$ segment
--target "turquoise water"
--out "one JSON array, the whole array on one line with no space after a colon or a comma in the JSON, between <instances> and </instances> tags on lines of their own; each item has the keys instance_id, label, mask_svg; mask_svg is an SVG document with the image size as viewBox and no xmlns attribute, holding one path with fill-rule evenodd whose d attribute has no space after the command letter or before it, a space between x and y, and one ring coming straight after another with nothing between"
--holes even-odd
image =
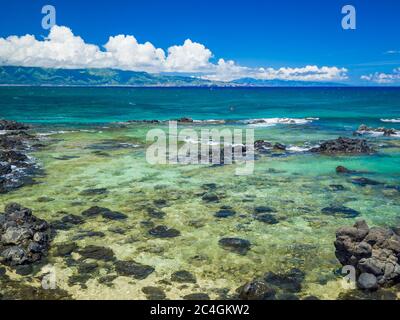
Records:
<instances>
[{"instance_id":1,"label":"turquoise water","mask_svg":"<svg viewBox=\"0 0 400 320\"><path fill-rule=\"evenodd\" d=\"M33 209L35 214L51 222L58 221L67 214L79 215L91 206L100 206L126 214L128 219L121 221L106 221L100 217L86 218L83 224L58 232L52 246L75 242L79 248L94 244L112 249L118 260L131 260L154 267L155 271L147 279L139 280L119 275L111 262L94 261L99 265L77 281L81 273L79 252L73 252L71 257L59 257L52 248L47 261L56 269L58 286L77 299L146 299L143 287L157 287L165 292L167 298L178 299L193 293L206 293L213 299L221 298L221 293L234 298L236 288L250 280L267 272L284 273L296 267L305 273L301 291L296 293L300 299L311 294L324 299L336 299L345 291L336 272L340 266L334 255L335 230L339 227L353 224L355 219L321 214L321 209L333 205L343 205L357 211L372 226L391 226L400 224L400 191L385 186L400 186L400 137L364 136L379 151L373 155L349 156L326 156L295 151L284 156L265 155L256 160L254 174L247 176L235 176L235 166L149 165L145 159L147 131L152 128L168 129L165 124L134 123L121 125L117 123L129 120L191 117L197 120L221 119L290 118L301 119L316 118L294 124L264 123L260 126L239 122L220 124L180 124L181 128L254 128L256 138L298 147L316 144L323 140L352 135L360 124L400 128L400 123L384 123L381 119L400 119L400 88L310 88L232 89L24 88L0 88L0 117L35 124L33 130L41 133L46 147L32 154L44 170L45 175L36 178L38 183L0 196L0 208L8 202L15 201ZM238 237L251 241L251 248L245 256L225 250L217 244L222 237ZM274 208L279 223L271 225L253 219L256 206L266 206ZM179 230L182 235L171 239L160 239L149 236L149 228L164 225ZM182 284L171 282L171 273L185 269L196 277L196 283ZM206 184L215 183L218 203L208 203L202 200ZM361 176L380 181L383 185L359 187L350 180ZM217 219L214 215L223 206L230 206L237 214L225 219ZM352 176L336 174L335 169L339 164L365 173ZM93 188L106 188L108 193L85 195L80 192ZM103 232L101 237L76 237L86 231ZM149 216L148 210L155 208L163 212L163 217ZM11 269L7 273L20 283L27 283L27 278L14 275ZM39 285L39 271L28 282ZM161 199L167 202L160 209L154 204ZM343 190L333 190L331 185L342 185ZM114 277L107 282L102 281L105 276ZM133 147L121 148L121 143Z\"/></svg>"},{"instance_id":2,"label":"turquoise water","mask_svg":"<svg viewBox=\"0 0 400 320\"><path fill-rule=\"evenodd\" d=\"M186 116L195 119L238 119L284 117L298 118L309 117L321 117L320 125L331 126L347 125L354 126L363 123L370 125L380 125L379 118L395 118L400 116L400 88L238 88L234 89L224 88L198 88L194 89L182 88L45 88L28 87L24 88L14 87L12 88L0 88L0 117L8 118L26 122L49 123L105 123L115 121L150 119L166 120ZM400 127L400 123L392 126Z\"/></svg>"}]
</instances>

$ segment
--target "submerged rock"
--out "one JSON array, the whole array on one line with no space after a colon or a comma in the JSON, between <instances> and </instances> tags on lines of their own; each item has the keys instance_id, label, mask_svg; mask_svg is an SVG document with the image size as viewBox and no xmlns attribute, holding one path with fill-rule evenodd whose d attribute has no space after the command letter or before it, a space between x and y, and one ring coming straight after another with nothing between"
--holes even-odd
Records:
<instances>
[{"instance_id":1,"label":"submerged rock","mask_svg":"<svg viewBox=\"0 0 400 320\"><path fill-rule=\"evenodd\" d=\"M87 189L80 192L80 195L85 196L90 196L101 195L108 194L108 190L105 188L97 188L93 189Z\"/></svg>"},{"instance_id":2,"label":"submerged rock","mask_svg":"<svg viewBox=\"0 0 400 320\"><path fill-rule=\"evenodd\" d=\"M364 187L368 185L376 186L377 185L382 185L383 183L367 178L362 177L360 178L355 178L351 180L352 183L356 185Z\"/></svg>"},{"instance_id":3,"label":"submerged rock","mask_svg":"<svg viewBox=\"0 0 400 320\"><path fill-rule=\"evenodd\" d=\"M264 140L256 140L254 144L254 150L261 153L270 151L272 148L273 147L271 143Z\"/></svg>"},{"instance_id":4,"label":"submerged rock","mask_svg":"<svg viewBox=\"0 0 400 320\"><path fill-rule=\"evenodd\" d=\"M262 213L264 214L260 214L254 215L254 217L255 219L264 223L274 225L279 223L279 220L275 215L267 213Z\"/></svg>"},{"instance_id":5,"label":"submerged rock","mask_svg":"<svg viewBox=\"0 0 400 320\"><path fill-rule=\"evenodd\" d=\"M226 218L236 215L236 212L234 210L230 209L222 209L220 210L214 214L215 217L220 218Z\"/></svg>"},{"instance_id":6,"label":"submerged rock","mask_svg":"<svg viewBox=\"0 0 400 320\"><path fill-rule=\"evenodd\" d=\"M127 219L127 216L124 214L119 212L111 211L110 209L96 206L94 206L82 212L82 215L88 217L93 217L101 215L103 218L111 220L120 220Z\"/></svg>"},{"instance_id":7,"label":"submerged rock","mask_svg":"<svg viewBox=\"0 0 400 320\"><path fill-rule=\"evenodd\" d=\"M191 294L186 295L182 298L185 300L196 300L201 301L206 300L210 300L210 298L208 294L202 293L193 293Z\"/></svg>"},{"instance_id":8,"label":"submerged rock","mask_svg":"<svg viewBox=\"0 0 400 320\"><path fill-rule=\"evenodd\" d=\"M180 271L178 271L173 273L171 276L171 281L175 282L184 283L196 283L197 281L195 276L189 272L184 270Z\"/></svg>"},{"instance_id":9,"label":"submerged rock","mask_svg":"<svg viewBox=\"0 0 400 320\"><path fill-rule=\"evenodd\" d=\"M400 267L399 263L400 253L400 237L391 230L382 228L369 228L365 221L359 221L352 227L344 227L337 230L336 235L336 240L334 243L336 249L335 254L341 264L354 266L359 276L358 284L361 289L365 289L372 290L378 287L394 285L400 283Z\"/></svg>"},{"instance_id":10,"label":"submerged rock","mask_svg":"<svg viewBox=\"0 0 400 320\"><path fill-rule=\"evenodd\" d=\"M5 214L0 214L0 262L14 267L25 264L30 264L41 260L47 253L50 243L50 237L51 231L46 221L39 219L33 215L31 210L15 203L11 203L5 206Z\"/></svg>"},{"instance_id":11,"label":"submerged rock","mask_svg":"<svg viewBox=\"0 0 400 320\"><path fill-rule=\"evenodd\" d=\"M312 148L310 151L313 152L329 154L338 154L342 153L349 154L364 154L373 153L374 151L368 144L366 140L358 139L353 139L349 138L339 137L338 139L326 141L321 143L319 147Z\"/></svg>"},{"instance_id":12,"label":"submerged rock","mask_svg":"<svg viewBox=\"0 0 400 320\"><path fill-rule=\"evenodd\" d=\"M115 259L114 253L110 248L100 247L102 246L89 245L79 250L78 253L85 259L90 259L107 261L111 261Z\"/></svg>"},{"instance_id":13,"label":"submerged rock","mask_svg":"<svg viewBox=\"0 0 400 320\"><path fill-rule=\"evenodd\" d=\"M165 300L166 298L165 292L161 289L162 288L147 286L149 287L144 287L142 288L142 292L145 294L147 299L150 300Z\"/></svg>"},{"instance_id":14,"label":"submerged rock","mask_svg":"<svg viewBox=\"0 0 400 320\"><path fill-rule=\"evenodd\" d=\"M239 298L242 300L273 300L276 294L276 290L271 287L266 283L264 279L254 279L238 289Z\"/></svg>"},{"instance_id":15,"label":"submerged rock","mask_svg":"<svg viewBox=\"0 0 400 320\"><path fill-rule=\"evenodd\" d=\"M215 193L209 192L207 193L202 196L202 200L208 202L217 202L219 201L219 197Z\"/></svg>"},{"instance_id":16,"label":"submerged rock","mask_svg":"<svg viewBox=\"0 0 400 320\"><path fill-rule=\"evenodd\" d=\"M136 279L141 280L147 278L150 274L154 272L155 270L152 266L143 265L134 261L116 261L115 266L115 268L118 274L122 276L131 276Z\"/></svg>"},{"instance_id":17,"label":"submerged rock","mask_svg":"<svg viewBox=\"0 0 400 320\"><path fill-rule=\"evenodd\" d=\"M286 293L293 293L300 292L302 287L302 283L305 277L305 273L299 269L294 268L285 273L281 273L277 274L272 272L268 272L264 277L265 282L269 284L278 288Z\"/></svg>"},{"instance_id":18,"label":"submerged rock","mask_svg":"<svg viewBox=\"0 0 400 320\"><path fill-rule=\"evenodd\" d=\"M244 255L250 250L251 244L248 240L237 238L223 238L219 240L219 245L225 249L237 253L241 255Z\"/></svg>"},{"instance_id":19,"label":"submerged rock","mask_svg":"<svg viewBox=\"0 0 400 320\"><path fill-rule=\"evenodd\" d=\"M322 209L321 212L324 214L329 215L340 216L346 218L352 218L356 217L360 215L360 212L357 211L353 209L343 206L338 206L334 205L334 206L327 207Z\"/></svg>"},{"instance_id":20,"label":"submerged rock","mask_svg":"<svg viewBox=\"0 0 400 320\"><path fill-rule=\"evenodd\" d=\"M180 231L177 230L172 228L169 228L165 226L156 226L156 227L150 230L149 229L149 234L152 236L159 238L172 238L180 236Z\"/></svg>"}]
</instances>

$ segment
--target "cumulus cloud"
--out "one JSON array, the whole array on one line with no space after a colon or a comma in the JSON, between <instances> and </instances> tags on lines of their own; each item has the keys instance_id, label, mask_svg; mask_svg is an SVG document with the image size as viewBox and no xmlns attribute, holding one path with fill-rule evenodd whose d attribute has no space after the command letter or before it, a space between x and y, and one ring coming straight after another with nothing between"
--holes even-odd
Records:
<instances>
[{"instance_id":1,"label":"cumulus cloud","mask_svg":"<svg viewBox=\"0 0 400 320\"><path fill-rule=\"evenodd\" d=\"M346 80L348 70L344 68L330 67L307 66L299 68L292 68L284 67L276 69L272 68L251 68L239 66L233 61L227 61L220 59L215 67L215 72L212 74L203 76L203 78L211 80L228 81L243 78L252 78L262 80L273 80L277 79L280 80L315 81L333 81Z\"/></svg>"},{"instance_id":2,"label":"cumulus cloud","mask_svg":"<svg viewBox=\"0 0 400 320\"><path fill-rule=\"evenodd\" d=\"M221 59L216 63L211 62L213 55L211 51L202 44L194 42L188 38L182 45L174 45L167 49L167 54L163 49L155 47L151 42L139 43L133 35L119 35L111 37L103 48L93 44L86 43L81 37L74 35L70 28L62 26L54 26L46 39L38 40L33 35L17 36L12 36L5 38L0 38L0 65L22 66L56 68L111 68L135 71L144 71L156 73L167 72L176 72L195 73L200 77L211 80L228 81L248 77L257 79L270 80L276 79L285 80L316 81L334 81L347 79L347 68L308 66L297 68L251 68L238 65L234 61Z\"/></svg>"},{"instance_id":3,"label":"cumulus cloud","mask_svg":"<svg viewBox=\"0 0 400 320\"><path fill-rule=\"evenodd\" d=\"M365 75L361 76L361 79L365 81L373 82L379 84L389 84L397 82L400 82L400 67L395 69L394 69L392 73L378 73L378 72L367 75Z\"/></svg>"}]
</instances>

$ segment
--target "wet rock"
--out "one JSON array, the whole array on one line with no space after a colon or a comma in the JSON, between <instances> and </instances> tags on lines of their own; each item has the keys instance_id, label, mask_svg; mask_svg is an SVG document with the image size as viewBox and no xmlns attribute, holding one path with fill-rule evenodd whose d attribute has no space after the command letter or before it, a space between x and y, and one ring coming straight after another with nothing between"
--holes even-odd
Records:
<instances>
[{"instance_id":1,"label":"wet rock","mask_svg":"<svg viewBox=\"0 0 400 320\"><path fill-rule=\"evenodd\" d=\"M382 185L383 183L370 179L362 177L360 178L355 178L351 180L351 184L352 183L356 185L364 187L369 185L374 186L378 185Z\"/></svg>"},{"instance_id":2,"label":"wet rock","mask_svg":"<svg viewBox=\"0 0 400 320\"><path fill-rule=\"evenodd\" d=\"M14 246L8 248L1 252L1 256L2 260L0 260L0 262L2 262L10 265L13 266L21 265L28 262L29 260L28 253L22 248L18 246Z\"/></svg>"},{"instance_id":3,"label":"wet rock","mask_svg":"<svg viewBox=\"0 0 400 320\"><path fill-rule=\"evenodd\" d=\"M399 133L398 132L396 129L392 128L386 128L382 127L378 128L372 128L363 124L361 125L360 125L358 129L354 134L355 135L359 135L375 133L379 133L386 137L395 136Z\"/></svg>"},{"instance_id":4,"label":"wet rock","mask_svg":"<svg viewBox=\"0 0 400 320\"><path fill-rule=\"evenodd\" d=\"M1 119L0 122L0 130L4 130L6 131L11 130L9 131L20 130L25 130L29 129L29 126L25 124L9 120Z\"/></svg>"},{"instance_id":5,"label":"wet rock","mask_svg":"<svg viewBox=\"0 0 400 320\"><path fill-rule=\"evenodd\" d=\"M286 146L280 143L275 143L277 144L274 144L273 148L276 150L284 151L286 150Z\"/></svg>"},{"instance_id":6,"label":"wet rock","mask_svg":"<svg viewBox=\"0 0 400 320\"><path fill-rule=\"evenodd\" d=\"M379 228L375 227L370 229L364 221L359 221L352 227L348 227L340 228L336 234L336 240L334 244L336 249L335 254L339 261L343 265L351 265L355 267L358 275L360 275L358 283L360 288L371 290L376 289L378 285L379 287L395 285L400 283L400 267L399 263L400 241L400 237L390 229Z\"/></svg>"},{"instance_id":7,"label":"wet rock","mask_svg":"<svg viewBox=\"0 0 400 320\"><path fill-rule=\"evenodd\" d=\"M235 215L237 213L233 210L229 209L222 209L220 210L216 213L214 215L215 217L220 218L227 218Z\"/></svg>"},{"instance_id":8,"label":"wet rock","mask_svg":"<svg viewBox=\"0 0 400 320\"><path fill-rule=\"evenodd\" d=\"M271 143L264 140L256 140L254 144L254 150L262 153L263 152L268 152L271 148L272 150L272 145Z\"/></svg>"},{"instance_id":9,"label":"wet rock","mask_svg":"<svg viewBox=\"0 0 400 320\"><path fill-rule=\"evenodd\" d=\"M219 197L215 193L209 192L207 193L202 196L202 200L206 202L219 202Z\"/></svg>"},{"instance_id":10,"label":"wet rock","mask_svg":"<svg viewBox=\"0 0 400 320\"><path fill-rule=\"evenodd\" d=\"M319 147L312 148L310 151L313 152L328 154L338 154L342 153L351 154L364 154L373 153L374 151L368 144L366 140L358 139L353 139L349 138L339 137L338 139L326 141L321 143Z\"/></svg>"},{"instance_id":11,"label":"wet rock","mask_svg":"<svg viewBox=\"0 0 400 320\"><path fill-rule=\"evenodd\" d=\"M378 288L378 281L375 275L368 273L363 273L358 277L357 284L360 289L367 290L377 290Z\"/></svg>"},{"instance_id":12,"label":"wet rock","mask_svg":"<svg viewBox=\"0 0 400 320\"><path fill-rule=\"evenodd\" d=\"M12 171L11 165L7 163L0 163L0 175L5 175L11 173Z\"/></svg>"},{"instance_id":13,"label":"wet rock","mask_svg":"<svg viewBox=\"0 0 400 320\"><path fill-rule=\"evenodd\" d=\"M276 290L271 287L262 279L254 279L238 289L239 298L242 300L273 300L276 294Z\"/></svg>"},{"instance_id":14,"label":"wet rock","mask_svg":"<svg viewBox=\"0 0 400 320\"><path fill-rule=\"evenodd\" d=\"M323 208L321 211L323 214L336 216L340 216L346 218L354 218L360 215L360 212L357 211L353 209L343 206L331 206L329 207Z\"/></svg>"},{"instance_id":15,"label":"wet rock","mask_svg":"<svg viewBox=\"0 0 400 320\"><path fill-rule=\"evenodd\" d=\"M169 228L165 226L156 226L156 227L152 229L148 232L151 236L159 238L172 238L180 236L180 231L177 230L172 228Z\"/></svg>"},{"instance_id":16,"label":"wet rock","mask_svg":"<svg viewBox=\"0 0 400 320\"><path fill-rule=\"evenodd\" d=\"M185 300L201 301L206 300L210 300L210 298L208 294L202 293L194 293L186 295L182 298Z\"/></svg>"},{"instance_id":17,"label":"wet rock","mask_svg":"<svg viewBox=\"0 0 400 320\"><path fill-rule=\"evenodd\" d=\"M185 117L178 119L177 122L180 123L193 123L194 121L193 119L186 117Z\"/></svg>"},{"instance_id":18,"label":"wet rock","mask_svg":"<svg viewBox=\"0 0 400 320\"><path fill-rule=\"evenodd\" d=\"M144 287L142 288L142 292L145 294L147 299L150 300L165 300L166 298L165 292L160 288L156 287L148 286L149 287Z\"/></svg>"},{"instance_id":19,"label":"wet rock","mask_svg":"<svg viewBox=\"0 0 400 320\"><path fill-rule=\"evenodd\" d=\"M117 273L122 276L131 276L136 279L141 280L147 278L150 274L154 272L155 270L152 266L143 265L133 261L116 261L115 266Z\"/></svg>"},{"instance_id":20,"label":"wet rock","mask_svg":"<svg viewBox=\"0 0 400 320\"><path fill-rule=\"evenodd\" d=\"M239 254L244 255L248 252L251 246L251 244L248 240L237 238L223 238L219 240L219 245L225 249Z\"/></svg>"},{"instance_id":21,"label":"wet rock","mask_svg":"<svg viewBox=\"0 0 400 320\"><path fill-rule=\"evenodd\" d=\"M81 256L86 259L90 259L107 261L111 261L115 259L114 253L111 249L99 246L91 245L90 245L83 248L78 251Z\"/></svg>"},{"instance_id":22,"label":"wet rock","mask_svg":"<svg viewBox=\"0 0 400 320\"><path fill-rule=\"evenodd\" d=\"M196 283L197 281L195 276L189 272L184 270L180 271L178 271L173 273L171 276L171 281L175 282L184 283Z\"/></svg>"},{"instance_id":23,"label":"wet rock","mask_svg":"<svg viewBox=\"0 0 400 320\"><path fill-rule=\"evenodd\" d=\"M108 194L108 190L105 188L98 188L94 189L87 189L80 192L80 195L85 196L90 196L101 195Z\"/></svg>"},{"instance_id":24,"label":"wet rock","mask_svg":"<svg viewBox=\"0 0 400 320\"><path fill-rule=\"evenodd\" d=\"M50 237L51 231L46 221L39 219L33 215L31 210L15 203L10 203L5 206L5 214L0 214L0 248L1 262L13 267L24 264L28 265L38 261L46 254L50 244Z\"/></svg>"}]
</instances>

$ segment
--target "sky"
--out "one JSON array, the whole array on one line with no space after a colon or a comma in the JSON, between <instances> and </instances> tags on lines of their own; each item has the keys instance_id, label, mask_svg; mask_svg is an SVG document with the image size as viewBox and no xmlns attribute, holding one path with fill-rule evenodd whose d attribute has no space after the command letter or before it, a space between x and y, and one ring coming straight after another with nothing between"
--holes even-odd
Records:
<instances>
[{"instance_id":1,"label":"sky","mask_svg":"<svg viewBox=\"0 0 400 320\"><path fill-rule=\"evenodd\" d=\"M108 67L126 70L160 73L189 74L212 80L228 81L239 78L244 78L342 82L351 84L392 85L400 83L400 0L302 0L246 0L189 0L149 1L137 0L89 1L67 0L1 0L0 5L0 65L34 66L63 68ZM56 10L56 25L50 30L43 29L42 20L45 15L41 13L43 5L52 5ZM346 14L342 14L342 8L346 5L352 5L355 9L356 29L343 29L342 20Z\"/></svg>"}]
</instances>

